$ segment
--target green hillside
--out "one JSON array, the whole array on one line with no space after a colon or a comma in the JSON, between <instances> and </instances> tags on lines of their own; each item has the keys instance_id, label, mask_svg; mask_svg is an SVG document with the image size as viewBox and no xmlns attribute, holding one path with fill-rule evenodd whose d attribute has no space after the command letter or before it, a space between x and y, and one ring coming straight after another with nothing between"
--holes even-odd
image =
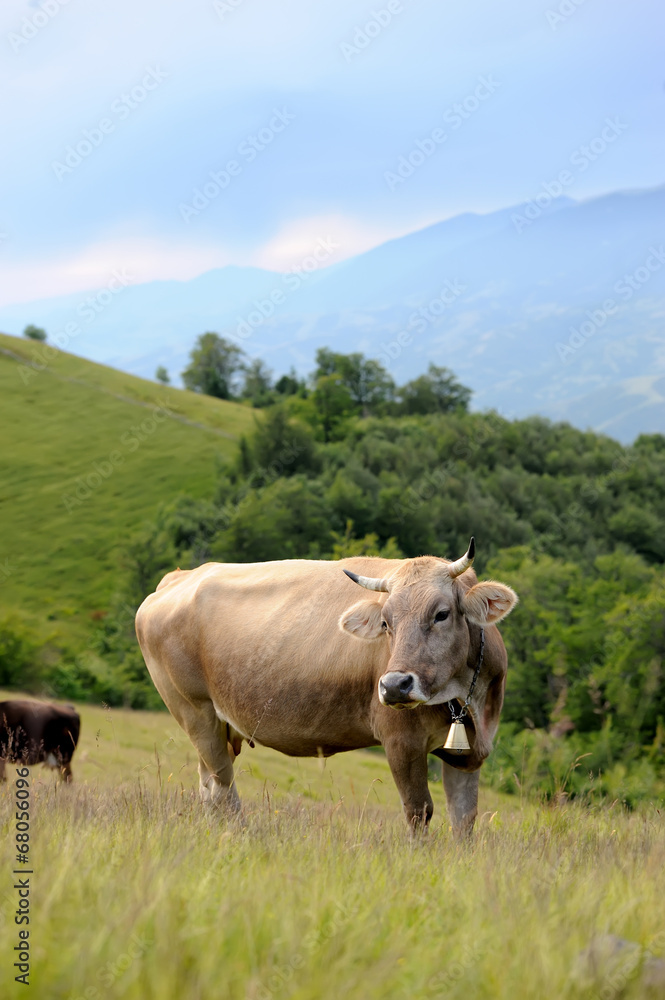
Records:
<instances>
[{"instance_id":1,"label":"green hillside","mask_svg":"<svg viewBox=\"0 0 665 1000\"><path fill-rule=\"evenodd\" d=\"M88 632L91 614L107 605L117 574L117 550L144 521L152 519L159 503L181 492L202 498L213 490L217 458L231 455L238 435L253 424L252 412L247 407L152 383L72 355L43 345L0 334L0 425L3 429L0 456L0 590L4 612L19 608L56 643Z\"/></svg>"}]
</instances>

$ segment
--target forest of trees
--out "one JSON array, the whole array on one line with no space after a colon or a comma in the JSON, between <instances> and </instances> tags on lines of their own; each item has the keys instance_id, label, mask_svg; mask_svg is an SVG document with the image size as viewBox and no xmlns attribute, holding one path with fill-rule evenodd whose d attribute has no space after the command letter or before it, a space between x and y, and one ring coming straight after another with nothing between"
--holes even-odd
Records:
<instances>
[{"instance_id":1,"label":"forest of trees","mask_svg":"<svg viewBox=\"0 0 665 1000\"><path fill-rule=\"evenodd\" d=\"M247 561L287 558L337 558L358 554L406 557L427 553L456 558L465 550L471 533L477 538L477 573L501 579L516 589L521 603L501 627L509 654L509 678L499 746L486 768L500 788L514 788L528 780L548 793L596 789L629 802L665 788L665 435L644 435L628 448L609 438L539 418L509 421L493 413L468 412L469 393L448 370L431 365L425 374L398 389L380 366L358 354L342 355L325 348L316 353L316 369L306 381L289 374L274 384L260 361L248 365L240 382L218 372L209 385L260 402L253 432L240 440L234 460L220 468L215 494L204 500L183 496L171 498L126 549L116 606L98 627L96 647L111 666L103 686L80 660L63 669L54 682L60 694L74 698L91 693L113 704L157 705L133 633L132 612L165 572L177 565L187 569L208 560Z\"/></svg>"},{"instance_id":2,"label":"forest of trees","mask_svg":"<svg viewBox=\"0 0 665 1000\"><path fill-rule=\"evenodd\" d=\"M316 367L307 379L299 378L293 370L275 381L271 370L261 358L249 359L237 345L213 332L207 332L199 337L191 353L189 366L182 373L183 382L188 389L224 399L244 401L256 408L265 408L290 399L290 412L297 413L327 441L331 439L349 416L422 414L467 409L472 392L460 384L448 369L430 364L426 373L398 388L381 363L359 353L341 354L324 347L316 351ZM166 373L161 367L155 376L162 382Z\"/></svg>"}]
</instances>

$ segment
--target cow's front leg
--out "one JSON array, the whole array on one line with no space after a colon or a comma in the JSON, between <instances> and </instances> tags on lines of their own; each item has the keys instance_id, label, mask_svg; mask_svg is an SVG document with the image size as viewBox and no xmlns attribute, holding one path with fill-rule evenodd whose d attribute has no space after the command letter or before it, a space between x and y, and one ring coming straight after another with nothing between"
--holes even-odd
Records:
<instances>
[{"instance_id":1,"label":"cow's front leg","mask_svg":"<svg viewBox=\"0 0 665 1000\"><path fill-rule=\"evenodd\" d=\"M470 773L462 771L453 767L444 761L443 766L443 782L447 800L447 806L453 832L455 836L461 839L471 835L477 814L479 778L479 770Z\"/></svg>"},{"instance_id":2,"label":"cow's front leg","mask_svg":"<svg viewBox=\"0 0 665 1000\"><path fill-rule=\"evenodd\" d=\"M428 775L427 754L425 746L416 746L400 740L389 740L384 746L389 765L403 805L406 818L413 832L425 830L433 814L433 803L428 786Z\"/></svg>"},{"instance_id":3,"label":"cow's front leg","mask_svg":"<svg viewBox=\"0 0 665 1000\"><path fill-rule=\"evenodd\" d=\"M6 761L4 758L0 758L0 782L4 782L6 779L5 766L6 768Z\"/></svg>"}]
</instances>

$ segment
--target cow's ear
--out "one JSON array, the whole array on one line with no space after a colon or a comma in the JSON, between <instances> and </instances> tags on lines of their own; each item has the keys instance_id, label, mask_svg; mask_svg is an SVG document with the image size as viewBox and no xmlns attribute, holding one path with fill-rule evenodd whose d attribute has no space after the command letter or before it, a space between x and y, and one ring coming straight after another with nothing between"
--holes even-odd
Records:
<instances>
[{"instance_id":1,"label":"cow's ear","mask_svg":"<svg viewBox=\"0 0 665 1000\"><path fill-rule=\"evenodd\" d=\"M381 626L382 616L382 604L377 601L367 600L361 600L346 610L339 619L339 628L360 639L376 639L384 633Z\"/></svg>"},{"instance_id":2,"label":"cow's ear","mask_svg":"<svg viewBox=\"0 0 665 1000\"><path fill-rule=\"evenodd\" d=\"M478 625L483 626L495 624L502 620L514 607L519 600L516 594L509 586L493 581L484 581L476 584L462 595L461 602L463 612L469 621Z\"/></svg>"}]
</instances>

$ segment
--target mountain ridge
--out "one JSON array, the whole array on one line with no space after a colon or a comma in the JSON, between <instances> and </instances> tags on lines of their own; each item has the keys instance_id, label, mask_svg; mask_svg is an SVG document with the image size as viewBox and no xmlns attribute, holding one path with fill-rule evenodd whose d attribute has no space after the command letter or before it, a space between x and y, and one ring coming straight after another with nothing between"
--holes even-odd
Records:
<instances>
[{"instance_id":1,"label":"mountain ridge","mask_svg":"<svg viewBox=\"0 0 665 1000\"><path fill-rule=\"evenodd\" d=\"M342 351L359 350L382 361L399 383L422 372L429 361L449 367L474 391L473 405L514 416L536 413L599 429L606 419L603 393L614 388L616 400L625 402L625 417L614 415L614 434L627 442L637 433L665 430L665 408L651 395L636 394L637 380L665 371L665 268L653 265L653 249L660 253L660 221L665 215L665 186L646 190L616 192L578 201L562 196L543 206L526 227L520 222L528 202L484 214L466 212L383 243L354 257L296 275L236 265L213 269L186 281L171 279L124 287L87 321L84 303L95 294L80 293L0 308L0 327L16 333L29 322L45 327L52 338L71 321L81 325L73 349L89 358L149 378L159 363L180 373L196 336L209 329L235 339L250 355L263 357L279 374L293 365L301 373L311 370L315 349L326 345ZM627 279L634 282L627 297L616 290ZM611 298L616 306L602 318L602 304ZM572 337L577 346L565 354Z\"/></svg>"}]
</instances>

